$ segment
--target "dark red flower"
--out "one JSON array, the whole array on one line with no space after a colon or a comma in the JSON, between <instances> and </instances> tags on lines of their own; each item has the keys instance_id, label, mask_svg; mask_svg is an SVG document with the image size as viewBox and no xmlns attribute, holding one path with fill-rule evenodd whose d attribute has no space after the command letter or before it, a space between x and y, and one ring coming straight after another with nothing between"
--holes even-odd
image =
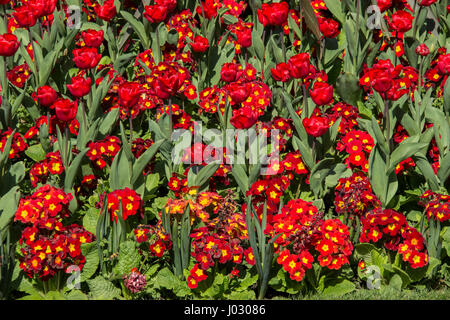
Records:
<instances>
[{"instance_id":1,"label":"dark red flower","mask_svg":"<svg viewBox=\"0 0 450 320\"><path fill-rule=\"evenodd\" d=\"M72 78L72 83L67 85L68 88L70 92L74 97L79 98L80 98L88 94L89 94L91 87L91 78L87 78L87 79L82 76L76 76Z\"/></svg>"},{"instance_id":2,"label":"dark red flower","mask_svg":"<svg viewBox=\"0 0 450 320\"><path fill-rule=\"evenodd\" d=\"M73 60L76 66L81 69L90 69L96 67L99 62L102 56L98 53L96 48L91 48L86 47L82 48L73 50Z\"/></svg>"},{"instance_id":3,"label":"dark red flower","mask_svg":"<svg viewBox=\"0 0 450 320\"><path fill-rule=\"evenodd\" d=\"M323 117L311 116L313 117L308 118L304 118L302 122L307 134L316 137L318 137L324 134L327 130L329 126L329 122L327 118Z\"/></svg>"},{"instance_id":4,"label":"dark red flower","mask_svg":"<svg viewBox=\"0 0 450 320\"><path fill-rule=\"evenodd\" d=\"M77 113L78 107L77 103L73 102L68 99L59 99L53 104L52 108L54 108L58 119L59 120L63 122L69 122L75 119Z\"/></svg>"},{"instance_id":5,"label":"dark red flower","mask_svg":"<svg viewBox=\"0 0 450 320\"><path fill-rule=\"evenodd\" d=\"M339 35L340 32L339 23L334 20L330 18L324 18L319 20L319 28L324 37L330 38L334 38Z\"/></svg>"},{"instance_id":6,"label":"dark red flower","mask_svg":"<svg viewBox=\"0 0 450 320\"><path fill-rule=\"evenodd\" d=\"M152 23L159 23L165 20L167 16L168 12L168 8L166 6L162 5L148 5L150 6L145 6L145 10L144 15L145 18Z\"/></svg>"},{"instance_id":7,"label":"dark red flower","mask_svg":"<svg viewBox=\"0 0 450 320\"><path fill-rule=\"evenodd\" d=\"M249 86L245 83L243 83L233 82L227 86L228 90L228 93L232 100L233 104L239 104L246 100L249 96L250 92Z\"/></svg>"},{"instance_id":8,"label":"dark red flower","mask_svg":"<svg viewBox=\"0 0 450 320\"><path fill-rule=\"evenodd\" d=\"M320 106L329 104L332 101L333 97L333 86L328 84L325 82L315 82L312 90L309 91L311 97L315 104L319 105Z\"/></svg>"},{"instance_id":9,"label":"dark red flower","mask_svg":"<svg viewBox=\"0 0 450 320\"><path fill-rule=\"evenodd\" d=\"M392 16L392 21L390 24L391 28L395 31L403 33L406 32L412 28L412 22L414 18L411 14L407 12L402 10L397 10Z\"/></svg>"},{"instance_id":10,"label":"dark red flower","mask_svg":"<svg viewBox=\"0 0 450 320\"><path fill-rule=\"evenodd\" d=\"M194 41L192 43L191 41L191 46L194 52L201 53L205 52L208 48L209 46L209 42L207 38L198 35L194 37Z\"/></svg>"},{"instance_id":11,"label":"dark red flower","mask_svg":"<svg viewBox=\"0 0 450 320\"><path fill-rule=\"evenodd\" d=\"M100 6L96 6L95 8L95 12L97 15L97 17L108 22L113 18L114 18L117 13L116 5L115 7L114 4L114 0L107 0Z\"/></svg>"},{"instance_id":12,"label":"dark red flower","mask_svg":"<svg viewBox=\"0 0 450 320\"><path fill-rule=\"evenodd\" d=\"M44 86L37 89L37 96L40 104L44 107L48 107L52 105L57 99L58 98L57 93L52 87L48 86Z\"/></svg>"},{"instance_id":13,"label":"dark red flower","mask_svg":"<svg viewBox=\"0 0 450 320\"><path fill-rule=\"evenodd\" d=\"M10 33L5 33L7 34L0 35L0 56L4 56L5 57L14 55L18 49L20 44L16 36Z\"/></svg>"},{"instance_id":14,"label":"dark red flower","mask_svg":"<svg viewBox=\"0 0 450 320\"><path fill-rule=\"evenodd\" d=\"M429 48L425 45L427 44L419 44L421 45L417 46L415 52L419 55L423 56L427 56L430 52Z\"/></svg>"},{"instance_id":15,"label":"dark red flower","mask_svg":"<svg viewBox=\"0 0 450 320\"><path fill-rule=\"evenodd\" d=\"M119 101L121 106L128 109L131 108L137 104L140 98L142 92L141 88L141 84L134 82L125 82L119 86L118 92L119 96Z\"/></svg>"},{"instance_id":16,"label":"dark red flower","mask_svg":"<svg viewBox=\"0 0 450 320\"><path fill-rule=\"evenodd\" d=\"M309 54L307 53L300 53L298 54L293 56L289 59L287 63L289 67L291 77L298 79L299 78L304 78L309 74L310 70L310 63Z\"/></svg>"},{"instance_id":17,"label":"dark red flower","mask_svg":"<svg viewBox=\"0 0 450 320\"><path fill-rule=\"evenodd\" d=\"M232 82L237 81L242 73L243 72L239 70L239 65L234 63L226 63L222 65L221 74L221 80L225 82Z\"/></svg>"},{"instance_id":18,"label":"dark red flower","mask_svg":"<svg viewBox=\"0 0 450 320\"><path fill-rule=\"evenodd\" d=\"M258 9L257 12L259 21L265 26L280 26L287 22L289 7L288 2L282 2L278 3L274 3L266 4L267 3L262 4L261 9Z\"/></svg>"},{"instance_id":19,"label":"dark red flower","mask_svg":"<svg viewBox=\"0 0 450 320\"><path fill-rule=\"evenodd\" d=\"M84 42L87 47L92 47L96 48L99 47L102 43L104 39L104 31L102 30L97 31L92 29L88 29L90 30L83 31L81 34L82 37Z\"/></svg>"},{"instance_id":20,"label":"dark red flower","mask_svg":"<svg viewBox=\"0 0 450 320\"><path fill-rule=\"evenodd\" d=\"M438 69L441 74L446 75L450 74L450 54L445 54L447 55L440 55L438 59L437 65Z\"/></svg>"},{"instance_id":21,"label":"dark red flower","mask_svg":"<svg viewBox=\"0 0 450 320\"><path fill-rule=\"evenodd\" d=\"M35 25L37 21L37 17L34 15L33 11L30 6L24 5L23 5L19 7L16 7L14 12L12 13L19 26L23 28L27 28L31 27Z\"/></svg>"},{"instance_id":22,"label":"dark red flower","mask_svg":"<svg viewBox=\"0 0 450 320\"><path fill-rule=\"evenodd\" d=\"M231 119L230 118L230 123L237 129L247 129L251 127L256 123L258 119L258 115L256 111L252 110L252 108L247 106L240 108L237 110L233 110L233 115Z\"/></svg>"},{"instance_id":23,"label":"dark red flower","mask_svg":"<svg viewBox=\"0 0 450 320\"><path fill-rule=\"evenodd\" d=\"M276 81L280 81L285 82L290 79L290 72L289 65L285 63L280 63L276 65L276 68L271 68L271 72L272 76Z\"/></svg>"}]
</instances>

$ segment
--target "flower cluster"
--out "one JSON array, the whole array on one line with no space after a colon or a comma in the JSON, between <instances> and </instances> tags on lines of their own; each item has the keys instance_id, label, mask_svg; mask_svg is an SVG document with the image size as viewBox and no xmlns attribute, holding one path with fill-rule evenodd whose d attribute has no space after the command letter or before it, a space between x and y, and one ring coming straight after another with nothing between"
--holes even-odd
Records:
<instances>
[{"instance_id":1,"label":"flower cluster","mask_svg":"<svg viewBox=\"0 0 450 320\"><path fill-rule=\"evenodd\" d=\"M136 193L136 191L126 187L127 188L115 190L107 194L106 199L107 197L108 211L112 220L118 221L119 214L121 210L123 220L125 220L129 217L137 214L142 211L142 200L139 194ZM101 207L103 207L103 202L101 202Z\"/></svg>"},{"instance_id":2,"label":"flower cluster","mask_svg":"<svg viewBox=\"0 0 450 320\"><path fill-rule=\"evenodd\" d=\"M128 275L124 275L123 278L124 283L125 287L133 293L138 293L144 290L147 284L146 277L139 272L136 268L133 268Z\"/></svg>"},{"instance_id":3,"label":"flower cluster","mask_svg":"<svg viewBox=\"0 0 450 320\"><path fill-rule=\"evenodd\" d=\"M36 187L38 183L45 184L49 175L49 174L54 175L59 175L63 173L65 168L62 162L61 156L59 151L51 152L46 155L45 159L39 162L34 163L31 168L29 174L32 186Z\"/></svg>"},{"instance_id":4,"label":"flower cluster","mask_svg":"<svg viewBox=\"0 0 450 320\"><path fill-rule=\"evenodd\" d=\"M345 264L349 262L348 257L351 254L353 247L349 239L349 230L339 219L329 219L325 220L322 215L312 203L297 198L297 200L291 200L282 208L280 213L274 216L272 221L266 232L270 233L274 236L279 235L275 242L276 243L277 263L283 266L283 269L288 272L292 280L301 281L305 274L306 270L311 268L316 258L319 263L322 267L326 266L330 269L339 269Z\"/></svg>"},{"instance_id":5,"label":"flower cluster","mask_svg":"<svg viewBox=\"0 0 450 320\"><path fill-rule=\"evenodd\" d=\"M232 198L230 193L221 200L218 204L217 216L207 221L206 226L198 228L192 231L191 235L192 241L192 254L196 263L193 269L190 270L190 276L188 276L188 286L192 289L196 288L200 281L207 279L206 271L217 264L226 264L230 262L235 265L243 263L243 257L249 265L254 265L254 257L251 248L243 248L244 242L243 241L247 236L247 232L243 215L237 212L238 206ZM211 201L210 195L203 195L199 202L205 204Z\"/></svg>"},{"instance_id":6,"label":"flower cluster","mask_svg":"<svg viewBox=\"0 0 450 320\"><path fill-rule=\"evenodd\" d=\"M421 203L425 208L424 212L428 219L434 218L435 220L439 220L440 222L444 222L450 219L450 196L433 192L431 190L427 190L421 197L422 201Z\"/></svg>"},{"instance_id":7,"label":"flower cluster","mask_svg":"<svg viewBox=\"0 0 450 320\"><path fill-rule=\"evenodd\" d=\"M121 140L114 136L109 136L104 139L100 141L94 142L90 142L88 145L89 150L86 155L92 162L97 168L103 169L106 165L111 164L116 154L119 152L121 144Z\"/></svg>"},{"instance_id":8,"label":"flower cluster","mask_svg":"<svg viewBox=\"0 0 450 320\"><path fill-rule=\"evenodd\" d=\"M428 256L424 244L424 239L421 233L409 225L404 215L391 209L384 209L377 208L369 213L361 219L362 227L360 238L360 242L367 242L371 241L374 243L382 242L387 249L396 251L402 255L404 261L409 263L412 268L419 268L425 266L428 262Z\"/></svg>"},{"instance_id":9,"label":"flower cluster","mask_svg":"<svg viewBox=\"0 0 450 320\"><path fill-rule=\"evenodd\" d=\"M360 216L364 216L367 211L373 208L380 206L380 202L372 191L369 180L362 172L354 172L350 178L340 178L335 189L335 199L334 201L337 214L354 214Z\"/></svg>"},{"instance_id":10,"label":"flower cluster","mask_svg":"<svg viewBox=\"0 0 450 320\"><path fill-rule=\"evenodd\" d=\"M370 153L374 146L374 141L372 137L366 132L359 130L352 130L345 134L342 138L337 144L336 149L341 152L345 151L350 156L346 158L345 162L350 169L358 168L364 172L368 172L369 167L368 160Z\"/></svg>"},{"instance_id":11,"label":"flower cluster","mask_svg":"<svg viewBox=\"0 0 450 320\"><path fill-rule=\"evenodd\" d=\"M19 133L15 132L12 138L11 145L8 156L9 159L19 158L22 153L23 152L28 149L28 144L27 144ZM10 138L13 132L12 128L7 130L3 132L0 132L0 151L3 152L5 148L8 139Z\"/></svg>"},{"instance_id":12,"label":"flower cluster","mask_svg":"<svg viewBox=\"0 0 450 320\"><path fill-rule=\"evenodd\" d=\"M20 258L20 268L24 270L29 277L37 276L45 281L53 277L57 272L65 270L70 266L76 265L81 269L85 262L85 258L81 252L81 244L92 242L94 236L79 225L73 224L66 226L63 225L63 219L69 216L68 204L72 199L72 195L51 186L45 185L29 196L21 199L15 217L15 221L19 221L27 225L23 231L19 242L22 246L20 250L22 256Z\"/></svg>"}]
</instances>

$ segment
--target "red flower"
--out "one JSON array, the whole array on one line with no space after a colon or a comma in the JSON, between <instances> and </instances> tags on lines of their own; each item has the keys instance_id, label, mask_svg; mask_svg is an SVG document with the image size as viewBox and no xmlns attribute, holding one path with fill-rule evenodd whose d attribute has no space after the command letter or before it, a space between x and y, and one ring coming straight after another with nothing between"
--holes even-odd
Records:
<instances>
[{"instance_id":1,"label":"red flower","mask_svg":"<svg viewBox=\"0 0 450 320\"><path fill-rule=\"evenodd\" d=\"M40 104L44 107L48 107L50 106L56 101L58 97L56 92L52 87L48 86L44 86L37 89L37 96Z\"/></svg>"},{"instance_id":2,"label":"red flower","mask_svg":"<svg viewBox=\"0 0 450 320\"><path fill-rule=\"evenodd\" d=\"M202 53L206 51L207 50L209 46L209 42L207 38L200 36L196 35L198 36L195 36L194 40L191 44L191 46L194 52Z\"/></svg>"},{"instance_id":3,"label":"red flower","mask_svg":"<svg viewBox=\"0 0 450 320\"><path fill-rule=\"evenodd\" d=\"M333 87L324 82L315 82L312 90L309 91L312 99L314 103L320 106L329 104L332 101L333 97Z\"/></svg>"},{"instance_id":4,"label":"red flower","mask_svg":"<svg viewBox=\"0 0 450 320\"><path fill-rule=\"evenodd\" d=\"M148 5L150 6L145 6L145 8L144 17L152 23L159 23L165 20L167 16L168 12L168 8L166 6L162 5Z\"/></svg>"},{"instance_id":5,"label":"red flower","mask_svg":"<svg viewBox=\"0 0 450 320\"><path fill-rule=\"evenodd\" d=\"M101 6L97 6L95 7L95 11L97 15L97 17L108 22L113 18L114 18L117 13L116 6L114 6L114 0L107 0Z\"/></svg>"},{"instance_id":6,"label":"red flower","mask_svg":"<svg viewBox=\"0 0 450 320\"><path fill-rule=\"evenodd\" d=\"M231 98L233 103L235 104L239 104L246 100L248 97L250 93L250 91L249 86L245 83L241 83L236 82L232 83L227 86L228 90L228 93Z\"/></svg>"},{"instance_id":7,"label":"red flower","mask_svg":"<svg viewBox=\"0 0 450 320\"><path fill-rule=\"evenodd\" d=\"M197 6L196 10L198 14L203 16L207 19L209 20L214 17L217 16L217 11L220 6L220 1L219 3L213 0L205 0L205 1L200 4L202 5Z\"/></svg>"},{"instance_id":8,"label":"red flower","mask_svg":"<svg viewBox=\"0 0 450 320\"><path fill-rule=\"evenodd\" d=\"M19 26L23 28L27 28L31 27L35 25L37 21L37 17L34 14L30 6L26 5L23 5L19 7L16 7L14 13L13 11L13 15Z\"/></svg>"},{"instance_id":9,"label":"red flower","mask_svg":"<svg viewBox=\"0 0 450 320\"><path fill-rule=\"evenodd\" d=\"M430 52L429 48L425 45L427 44L419 44L421 45L417 46L415 52L419 55L423 56L427 56Z\"/></svg>"},{"instance_id":10,"label":"red flower","mask_svg":"<svg viewBox=\"0 0 450 320\"><path fill-rule=\"evenodd\" d=\"M76 66L81 69L90 69L96 67L99 62L101 58L101 54L98 54L97 49L95 48L90 48L84 47L86 48L82 48L73 50L73 60Z\"/></svg>"},{"instance_id":11,"label":"red flower","mask_svg":"<svg viewBox=\"0 0 450 320\"><path fill-rule=\"evenodd\" d=\"M91 78L87 78L87 79L82 76L76 76L72 78L72 83L67 85L68 88L70 92L74 97L79 98L80 98L88 94L89 94L91 87Z\"/></svg>"},{"instance_id":12,"label":"red flower","mask_svg":"<svg viewBox=\"0 0 450 320\"><path fill-rule=\"evenodd\" d=\"M221 80L225 82L232 82L236 81L240 78L242 71L239 70L239 65L234 63L226 63L222 65L221 72Z\"/></svg>"},{"instance_id":13,"label":"red flower","mask_svg":"<svg viewBox=\"0 0 450 320\"><path fill-rule=\"evenodd\" d=\"M53 104L52 108L54 108L58 119L63 122L69 122L75 119L77 113L78 105L74 102L71 101L67 99L59 99Z\"/></svg>"},{"instance_id":14,"label":"red flower","mask_svg":"<svg viewBox=\"0 0 450 320\"><path fill-rule=\"evenodd\" d=\"M259 21L265 26L271 25L274 26L280 26L286 23L288 16L289 6L287 2L282 2L280 3L262 4L261 9L258 9L257 12Z\"/></svg>"},{"instance_id":15,"label":"red flower","mask_svg":"<svg viewBox=\"0 0 450 320\"><path fill-rule=\"evenodd\" d=\"M284 63L280 63L276 65L276 68L271 68L271 73L273 78L277 81L285 82L289 80L290 78L290 69L288 64Z\"/></svg>"},{"instance_id":16,"label":"red flower","mask_svg":"<svg viewBox=\"0 0 450 320\"><path fill-rule=\"evenodd\" d=\"M91 29L84 31L81 34L81 35L86 46L95 48L99 47L102 43L104 39L104 31L102 30L98 31Z\"/></svg>"},{"instance_id":17,"label":"red flower","mask_svg":"<svg viewBox=\"0 0 450 320\"><path fill-rule=\"evenodd\" d=\"M338 36L340 32L339 23L330 18L324 18L319 20L319 28L324 37L330 38L334 38Z\"/></svg>"},{"instance_id":18,"label":"red flower","mask_svg":"<svg viewBox=\"0 0 450 320\"><path fill-rule=\"evenodd\" d=\"M369 76L370 76L371 84L372 88L376 91L380 93L384 93L390 89L392 87L393 83L391 73L384 69L372 69Z\"/></svg>"},{"instance_id":19,"label":"red flower","mask_svg":"<svg viewBox=\"0 0 450 320\"><path fill-rule=\"evenodd\" d=\"M433 4L437 2L437 0L421 0L419 3L420 6L431 6L429 5Z\"/></svg>"},{"instance_id":20,"label":"red flower","mask_svg":"<svg viewBox=\"0 0 450 320\"><path fill-rule=\"evenodd\" d=\"M237 129L247 129L253 126L256 122L258 118L258 115L256 111L252 110L252 108L247 106L241 108L237 110L233 110L233 115L231 119L230 120L231 124Z\"/></svg>"},{"instance_id":21,"label":"red flower","mask_svg":"<svg viewBox=\"0 0 450 320\"><path fill-rule=\"evenodd\" d=\"M135 82L125 82L119 86L118 92L120 105L125 108L129 109L136 105L138 102L140 98L142 92L140 84Z\"/></svg>"},{"instance_id":22,"label":"red flower","mask_svg":"<svg viewBox=\"0 0 450 320\"><path fill-rule=\"evenodd\" d=\"M295 55L289 59L287 63L288 63L291 76L297 79L300 78L304 78L309 74L310 70L310 63L309 54L307 53L300 53L296 55Z\"/></svg>"},{"instance_id":23,"label":"red flower","mask_svg":"<svg viewBox=\"0 0 450 320\"><path fill-rule=\"evenodd\" d=\"M251 46L252 44L252 32L251 28L246 28L242 30L236 30L235 34L236 34L237 41L240 46L244 48L247 48Z\"/></svg>"},{"instance_id":24,"label":"red flower","mask_svg":"<svg viewBox=\"0 0 450 320\"><path fill-rule=\"evenodd\" d=\"M20 44L16 36L10 33L5 33L7 34L0 35L0 56L4 56L5 57L14 55L18 49Z\"/></svg>"},{"instance_id":25,"label":"red flower","mask_svg":"<svg viewBox=\"0 0 450 320\"><path fill-rule=\"evenodd\" d=\"M438 59L437 65L438 69L441 74L446 75L450 74L450 54L445 54L447 55L440 55Z\"/></svg>"},{"instance_id":26,"label":"red flower","mask_svg":"<svg viewBox=\"0 0 450 320\"><path fill-rule=\"evenodd\" d=\"M412 28L412 22L414 18L411 14L407 12L402 10L397 10L392 16L392 21L390 24L390 26L394 31L403 33L406 32Z\"/></svg>"},{"instance_id":27,"label":"red flower","mask_svg":"<svg viewBox=\"0 0 450 320\"><path fill-rule=\"evenodd\" d=\"M315 137L318 137L324 134L327 130L329 126L329 120L323 117L312 116L311 118L304 118L302 122L304 126L307 133L308 134Z\"/></svg>"}]
</instances>

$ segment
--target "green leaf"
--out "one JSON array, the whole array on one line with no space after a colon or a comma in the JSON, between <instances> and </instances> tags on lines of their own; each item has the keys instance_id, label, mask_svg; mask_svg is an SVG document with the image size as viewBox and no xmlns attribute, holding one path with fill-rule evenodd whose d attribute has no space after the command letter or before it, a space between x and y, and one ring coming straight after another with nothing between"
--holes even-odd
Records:
<instances>
[{"instance_id":1,"label":"green leaf","mask_svg":"<svg viewBox=\"0 0 450 320\"><path fill-rule=\"evenodd\" d=\"M137 250L135 242L131 241L127 241L120 244L119 259L116 270L119 275L129 274L132 268L139 267L139 265L141 258Z\"/></svg>"},{"instance_id":2,"label":"green leaf","mask_svg":"<svg viewBox=\"0 0 450 320\"><path fill-rule=\"evenodd\" d=\"M81 251L83 255L84 255L86 259L86 263L84 265L80 275L81 277L81 282L85 281L89 279L94 275L98 268L99 264L99 259L96 242L90 242L92 243L83 244L81 247Z\"/></svg>"},{"instance_id":3,"label":"green leaf","mask_svg":"<svg viewBox=\"0 0 450 320\"><path fill-rule=\"evenodd\" d=\"M83 227L88 231L96 235L96 231L97 223L100 213L100 210L92 207L88 209L83 217Z\"/></svg>"},{"instance_id":4,"label":"green leaf","mask_svg":"<svg viewBox=\"0 0 450 320\"><path fill-rule=\"evenodd\" d=\"M342 10L342 6L340 1L330 0L324 0L325 4L327 8L337 19L341 24L344 24L345 22L345 15L343 11Z\"/></svg>"},{"instance_id":5,"label":"green leaf","mask_svg":"<svg viewBox=\"0 0 450 320\"><path fill-rule=\"evenodd\" d=\"M0 231L7 227L13 219L15 215L20 196L19 187L15 186L11 189L4 195L0 199Z\"/></svg>"},{"instance_id":6,"label":"green leaf","mask_svg":"<svg viewBox=\"0 0 450 320\"><path fill-rule=\"evenodd\" d=\"M113 283L107 280L101 276L97 276L97 277L91 280L87 280L88 285L91 293L94 299L99 300L111 300L115 298L120 298L121 290L113 285Z\"/></svg>"},{"instance_id":7,"label":"green leaf","mask_svg":"<svg viewBox=\"0 0 450 320\"><path fill-rule=\"evenodd\" d=\"M359 85L359 78L352 74L347 72L342 74L338 77L336 83L336 91L343 100L347 103L351 105L356 106L361 99L361 89Z\"/></svg>"},{"instance_id":8,"label":"green leaf","mask_svg":"<svg viewBox=\"0 0 450 320\"><path fill-rule=\"evenodd\" d=\"M329 278L331 279L325 279L323 294L323 295L336 297L340 297L355 290L356 288L354 283L346 279L335 279Z\"/></svg>"},{"instance_id":9,"label":"green leaf","mask_svg":"<svg viewBox=\"0 0 450 320\"><path fill-rule=\"evenodd\" d=\"M120 13L131 26L138 36L145 50L149 48L149 39L145 30L145 29L144 25L133 16L133 15L126 11L121 11Z\"/></svg>"},{"instance_id":10,"label":"green leaf","mask_svg":"<svg viewBox=\"0 0 450 320\"><path fill-rule=\"evenodd\" d=\"M155 155L159 149L161 145L166 141L164 140L159 140L151 145L142 155L138 158L133 166L132 176L131 180L131 184L134 185L139 177L142 176L143 170Z\"/></svg>"},{"instance_id":11,"label":"green leaf","mask_svg":"<svg viewBox=\"0 0 450 320\"><path fill-rule=\"evenodd\" d=\"M313 8L310 1L308 0L301 0L300 3L304 18L307 26L313 33L317 39L321 39L321 34L318 22Z\"/></svg>"}]
</instances>

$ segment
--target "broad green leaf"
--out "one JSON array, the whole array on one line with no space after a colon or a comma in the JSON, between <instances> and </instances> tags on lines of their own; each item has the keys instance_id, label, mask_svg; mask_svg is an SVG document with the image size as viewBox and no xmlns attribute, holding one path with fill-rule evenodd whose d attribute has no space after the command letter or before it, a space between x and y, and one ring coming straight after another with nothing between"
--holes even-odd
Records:
<instances>
[{"instance_id":1,"label":"broad green leaf","mask_svg":"<svg viewBox=\"0 0 450 320\"><path fill-rule=\"evenodd\" d=\"M120 298L121 291L119 288L115 287L113 283L107 280L101 276L98 276L95 278L87 281L90 291L94 299L99 300L111 300L115 298Z\"/></svg>"}]
</instances>

